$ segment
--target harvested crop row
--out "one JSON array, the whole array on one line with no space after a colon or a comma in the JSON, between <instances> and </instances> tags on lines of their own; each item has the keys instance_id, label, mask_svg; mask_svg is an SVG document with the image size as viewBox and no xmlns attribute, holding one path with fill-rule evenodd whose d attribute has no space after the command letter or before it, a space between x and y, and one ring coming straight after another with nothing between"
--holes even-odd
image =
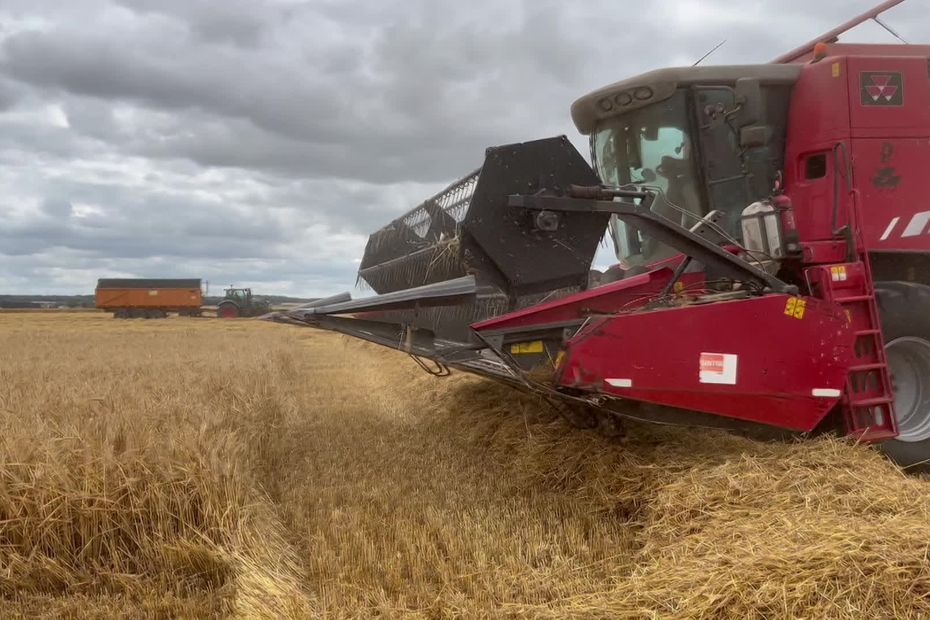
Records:
<instances>
[{"instance_id":1,"label":"harvested crop row","mask_svg":"<svg viewBox=\"0 0 930 620\"><path fill-rule=\"evenodd\" d=\"M930 614L930 500L927 481L904 475L873 449L830 438L794 443L759 443L713 432L632 425L629 441L617 446L595 437L565 439L562 425L540 409L528 408L526 420L499 416L501 391L492 386L464 384L459 389L462 414L487 450L509 468L521 487L553 489L602 512L605 519L623 518L635 535L635 551L613 580L541 606L515 603L507 608L518 614L561 616L786 618L805 617L922 617ZM471 406L483 401L476 414Z\"/></svg>"}]
</instances>

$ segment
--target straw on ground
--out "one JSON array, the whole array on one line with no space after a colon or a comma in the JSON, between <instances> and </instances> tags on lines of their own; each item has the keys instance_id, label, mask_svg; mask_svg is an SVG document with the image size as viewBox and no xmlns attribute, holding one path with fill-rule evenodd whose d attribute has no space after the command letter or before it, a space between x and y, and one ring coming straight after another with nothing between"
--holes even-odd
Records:
<instances>
[{"instance_id":1,"label":"straw on ground","mask_svg":"<svg viewBox=\"0 0 930 620\"><path fill-rule=\"evenodd\" d=\"M441 381L421 374L403 355L325 334L260 322L181 319L125 323L94 314L0 314L0 616L71 616L242 617L489 617L917 617L930 614L930 484L901 474L871 449L836 440L762 444L719 433L634 425L623 445L565 426L542 402L464 375Z\"/></svg>"}]
</instances>

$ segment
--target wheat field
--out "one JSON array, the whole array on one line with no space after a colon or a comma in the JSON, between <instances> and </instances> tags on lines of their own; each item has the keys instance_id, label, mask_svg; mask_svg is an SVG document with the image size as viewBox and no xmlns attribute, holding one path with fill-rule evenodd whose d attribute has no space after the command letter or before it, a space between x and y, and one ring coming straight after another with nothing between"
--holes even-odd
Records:
<instances>
[{"instance_id":1,"label":"wheat field","mask_svg":"<svg viewBox=\"0 0 930 620\"><path fill-rule=\"evenodd\" d=\"M523 618L872 618L930 617L930 482L903 474L868 447L828 438L800 443L759 443L716 432L633 425L623 444L567 427L543 402L459 373L445 380L426 376L404 355L326 333L250 320L170 319L158 321L116 321L97 313L12 313L0 317L0 617L8 617Z\"/></svg>"}]
</instances>

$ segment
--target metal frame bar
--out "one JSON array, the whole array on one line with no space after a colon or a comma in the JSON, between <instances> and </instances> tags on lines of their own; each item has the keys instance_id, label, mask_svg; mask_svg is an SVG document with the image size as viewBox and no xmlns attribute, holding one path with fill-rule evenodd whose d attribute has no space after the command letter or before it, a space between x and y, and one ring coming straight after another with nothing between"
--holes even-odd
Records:
<instances>
[{"instance_id":1,"label":"metal frame bar","mask_svg":"<svg viewBox=\"0 0 930 620\"><path fill-rule=\"evenodd\" d=\"M512 195L509 200L509 206L527 209L567 212L597 212L610 213L650 234L659 241L674 248L706 265L718 270L726 277L755 284L762 289L769 289L773 292L791 294L797 294L797 288L750 264L708 240L651 211L651 207L659 194L647 189L632 190L600 187L570 189L574 198L542 193L530 196ZM615 201L614 198L639 199L640 204L627 200Z\"/></svg>"},{"instance_id":2,"label":"metal frame bar","mask_svg":"<svg viewBox=\"0 0 930 620\"><path fill-rule=\"evenodd\" d=\"M775 64L788 64L799 60L813 52L818 43L828 43L833 42L841 35L855 27L869 20L877 20L878 16L905 1L903 0L886 0L872 9L858 16L797 48L778 57L771 62Z\"/></svg>"}]
</instances>

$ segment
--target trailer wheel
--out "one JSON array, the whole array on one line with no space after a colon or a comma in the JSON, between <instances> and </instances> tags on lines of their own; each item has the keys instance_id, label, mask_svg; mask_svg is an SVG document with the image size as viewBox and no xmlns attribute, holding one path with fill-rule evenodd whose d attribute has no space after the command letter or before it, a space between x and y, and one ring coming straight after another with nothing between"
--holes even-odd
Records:
<instances>
[{"instance_id":1,"label":"trailer wheel","mask_svg":"<svg viewBox=\"0 0 930 620\"><path fill-rule=\"evenodd\" d=\"M930 287L906 282L882 282L876 284L876 288L886 349L886 356L892 381L899 432L898 438L880 444L883 451L898 464L912 471L930 471Z\"/></svg>"}]
</instances>

